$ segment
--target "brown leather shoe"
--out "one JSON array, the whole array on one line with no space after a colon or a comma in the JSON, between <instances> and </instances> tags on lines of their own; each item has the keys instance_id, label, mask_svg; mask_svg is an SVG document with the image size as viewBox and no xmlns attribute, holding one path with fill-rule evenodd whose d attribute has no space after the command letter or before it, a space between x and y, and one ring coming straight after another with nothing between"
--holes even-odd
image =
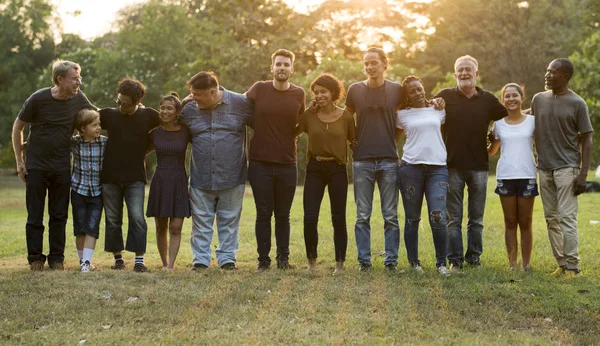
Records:
<instances>
[{"instance_id":1,"label":"brown leather shoe","mask_svg":"<svg viewBox=\"0 0 600 346\"><path fill-rule=\"evenodd\" d=\"M30 270L33 271L43 271L44 269L44 262L42 261L37 261L30 263Z\"/></svg>"},{"instance_id":2,"label":"brown leather shoe","mask_svg":"<svg viewBox=\"0 0 600 346\"><path fill-rule=\"evenodd\" d=\"M64 269L64 264L61 262L58 262L54 263L49 263L48 265L50 270L63 271Z\"/></svg>"},{"instance_id":3,"label":"brown leather shoe","mask_svg":"<svg viewBox=\"0 0 600 346\"><path fill-rule=\"evenodd\" d=\"M111 269L116 270L124 270L125 268L125 262L122 260L117 260L114 265L111 266Z\"/></svg>"}]
</instances>

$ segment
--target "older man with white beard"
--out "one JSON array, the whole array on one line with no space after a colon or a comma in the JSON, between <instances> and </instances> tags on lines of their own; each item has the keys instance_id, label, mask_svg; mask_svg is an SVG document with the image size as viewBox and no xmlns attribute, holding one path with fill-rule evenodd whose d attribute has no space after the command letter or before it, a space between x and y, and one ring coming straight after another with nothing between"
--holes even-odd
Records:
<instances>
[{"instance_id":1,"label":"older man with white beard","mask_svg":"<svg viewBox=\"0 0 600 346\"><path fill-rule=\"evenodd\" d=\"M481 264L480 257L483 250L482 241L483 221L486 197L488 174L489 167L487 149L487 133L490 122L498 120L507 115L507 110L493 94L476 86L476 82L479 75L478 64L477 60L469 55L458 57L454 65L457 87L442 90L436 96L444 99L446 103L446 116L444 140L446 144L448 156L447 161L449 172L449 186L447 200L447 213L448 221L447 226L449 238L448 247L448 259L452 271L458 272L462 266L464 261L471 265L477 266ZM462 228L462 223L464 192L465 184L468 189L468 196L467 252L463 253Z\"/></svg>"}]
</instances>

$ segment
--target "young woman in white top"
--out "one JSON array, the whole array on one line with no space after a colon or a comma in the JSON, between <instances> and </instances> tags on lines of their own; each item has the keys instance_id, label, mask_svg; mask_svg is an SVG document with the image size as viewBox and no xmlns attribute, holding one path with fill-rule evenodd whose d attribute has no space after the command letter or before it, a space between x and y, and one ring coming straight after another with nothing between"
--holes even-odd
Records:
<instances>
[{"instance_id":1,"label":"young woman in white top","mask_svg":"<svg viewBox=\"0 0 600 346\"><path fill-rule=\"evenodd\" d=\"M509 112L508 116L495 122L487 153L492 157L500 147L501 154L497 167L497 187L495 191L500 197L504 214L505 228L505 241L511 270L517 268L517 256L518 252L517 235L518 226L521 232L521 245L522 267L526 272L531 270L530 262L532 247L532 216L535 198L539 194L536 181L536 166L533 152L534 130L535 126L534 117L523 113L521 107L524 96L523 90L518 84L510 83L501 88L501 100Z\"/></svg>"},{"instance_id":2,"label":"young woman in white top","mask_svg":"<svg viewBox=\"0 0 600 346\"><path fill-rule=\"evenodd\" d=\"M431 102L425 98L425 92L421 80L414 76L407 76L402 83L403 94L406 98L402 100L397 120L397 140L404 133L407 139L403 149L403 155L398 174L398 184L402 197L405 215L404 237L409 264L418 272L422 272L418 252L418 233L423 197L427 200L429 223L432 229L437 269L439 273L446 276L450 274L446 266L447 245L448 241L446 226L446 197L448 189L448 170L446 164L447 155L445 145L442 139L441 127L445 120L445 110L435 110Z\"/></svg>"}]
</instances>

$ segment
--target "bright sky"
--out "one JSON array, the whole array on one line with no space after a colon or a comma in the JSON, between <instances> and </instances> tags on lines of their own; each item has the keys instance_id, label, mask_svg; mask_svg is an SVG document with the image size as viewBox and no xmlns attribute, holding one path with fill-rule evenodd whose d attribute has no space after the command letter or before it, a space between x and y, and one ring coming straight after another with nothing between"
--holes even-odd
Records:
<instances>
[{"instance_id":1,"label":"bright sky","mask_svg":"<svg viewBox=\"0 0 600 346\"><path fill-rule=\"evenodd\" d=\"M50 0L56 5L58 14L62 18L63 32L77 34L85 39L90 39L101 35L111 30L112 23L118 10L128 5L145 1L146 0ZM308 6L313 6L321 2L320 0L284 0L299 12L305 11Z\"/></svg>"}]
</instances>

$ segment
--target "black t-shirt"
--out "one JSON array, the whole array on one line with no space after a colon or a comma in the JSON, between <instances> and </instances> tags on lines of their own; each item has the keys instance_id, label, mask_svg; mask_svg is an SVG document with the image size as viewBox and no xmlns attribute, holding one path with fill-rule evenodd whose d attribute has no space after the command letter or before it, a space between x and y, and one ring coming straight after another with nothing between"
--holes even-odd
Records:
<instances>
[{"instance_id":1,"label":"black t-shirt","mask_svg":"<svg viewBox=\"0 0 600 346\"><path fill-rule=\"evenodd\" d=\"M375 159L397 159L398 157L395 139L397 112L398 105L403 96L401 84L387 80L385 80L382 86L375 88L370 88L362 81L353 84L349 87L346 102L346 106L354 110L356 114L356 138L358 142L357 146L353 151L353 158L355 161Z\"/></svg>"},{"instance_id":2,"label":"black t-shirt","mask_svg":"<svg viewBox=\"0 0 600 346\"><path fill-rule=\"evenodd\" d=\"M489 164L487 148L487 134L490 122L498 120L504 117L508 114L507 110L493 94L476 86L477 93L469 99L456 87L442 90L435 97L442 97L446 103L445 109L446 113L444 140L447 148L448 155L447 164L449 168L465 170L485 171L489 170Z\"/></svg>"},{"instance_id":3,"label":"black t-shirt","mask_svg":"<svg viewBox=\"0 0 600 346\"><path fill-rule=\"evenodd\" d=\"M146 182L145 159L149 138L149 132L159 125L158 112L151 108L145 108L139 107L137 111L131 115L125 115L120 113L119 109L115 108L107 108L100 110L101 124L102 128L107 130L108 134L108 141L101 174L101 183L124 183L138 181Z\"/></svg>"},{"instance_id":4,"label":"black t-shirt","mask_svg":"<svg viewBox=\"0 0 600 346\"><path fill-rule=\"evenodd\" d=\"M71 140L74 130L74 122L76 115L81 109L90 108L95 109L81 90L75 95L64 100L53 98L51 88L45 88L37 91L26 100L18 115L19 119L30 124L30 131L26 153L26 169L31 170L54 171L70 171L70 150Z\"/></svg>"}]
</instances>

